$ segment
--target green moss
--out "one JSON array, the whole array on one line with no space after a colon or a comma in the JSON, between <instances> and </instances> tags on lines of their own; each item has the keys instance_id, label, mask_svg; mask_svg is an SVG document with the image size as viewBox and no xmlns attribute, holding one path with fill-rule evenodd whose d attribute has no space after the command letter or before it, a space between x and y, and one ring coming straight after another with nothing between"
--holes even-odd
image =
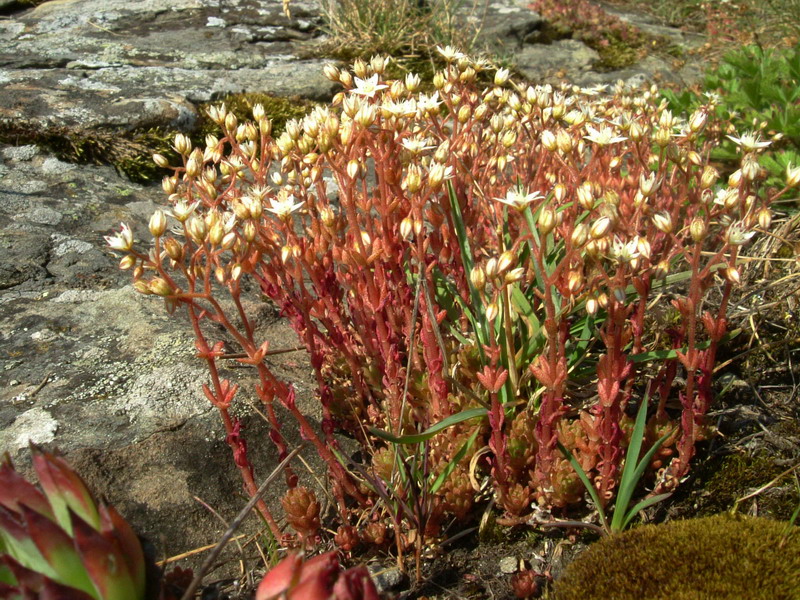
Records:
<instances>
[{"instance_id":1,"label":"green moss","mask_svg":"<svg viewBox=\"0 0 800 600\"><path fill-rule=\"evenodd\" d=\"M160 176L162 170L152 163L151 157L156 151L171 158L176 156L170 145L175 132L157 128L138 130L125 134L109 129L86 129L72 126L52 127L42 130L40 126L21 120L0 122L0 142L15 144L34 144L47 150L61 160L77 163L110 164L133 181L140 182L148 181Z\"/></svg>"},{"instance_id":2,"label":"green moss","mask_svg":"<svg viewBox=\"0 0 800 600\"><path fill-rule=\"evenodd\" d=\"M648 525L614 536L608 537L593 545L570 565L555 587L555 599L560 600L630 600L653 599L688 600L707 599L722 600L800 599L800 529L772 519L720 516L671 522L665 525Z\"/></svg>"}]
</instances>

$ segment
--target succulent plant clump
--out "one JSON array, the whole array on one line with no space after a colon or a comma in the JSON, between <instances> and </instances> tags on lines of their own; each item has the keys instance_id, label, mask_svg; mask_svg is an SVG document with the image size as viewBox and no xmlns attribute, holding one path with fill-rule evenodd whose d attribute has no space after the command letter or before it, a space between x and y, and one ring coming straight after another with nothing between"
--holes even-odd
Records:
<instances>
[{"instance_id":1,"label":"succulent plant clump","mask_svg":"<svg viewBox=\"0 0 800 600\"><path fill-rule=\"evenodd\" d=\"M16 472L7 454L0 464L0 598L61 598L73 600L137 600L145 596L145 563L140 543L130 526L113 507L95 500L83 482L71 469L63 459L32 445L33 465L41 485L41 491Z\"/></svg>"}]
</instances>

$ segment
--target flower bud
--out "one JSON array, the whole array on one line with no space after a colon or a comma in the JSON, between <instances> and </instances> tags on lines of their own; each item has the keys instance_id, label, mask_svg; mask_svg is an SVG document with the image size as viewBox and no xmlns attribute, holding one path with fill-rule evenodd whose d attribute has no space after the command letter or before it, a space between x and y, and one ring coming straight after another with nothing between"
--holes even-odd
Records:
<instances>
[{"instance_id":1,"label":"flower bud","mask_svg":"<svg viewBox=\"0 0 800 600\"><path fill-rule=\"evenodd\" d=\"M576 270L569 273L567 281L567 287L569 291L573 294L577 294L583 285L584 279L583 274L579 271Z\"/></svg>"},{"instance_id":2,"label":"flower bud","mask_svg":"<svg viewBox=\"0 0 800 600\"><path fill-rule=\"evenodd\" d=\"M236 129L238 124L238 120L234 113L230 112L226 115L224 122L224 127L226 131L230 132L234 132Z\"/></svg>"},{"instance_id":3,"label":"flower bud","mask_svg":"<svg viewBox=\"0 0 800 600\"><path fill-rule=\"evenodd\" d=\"M400 228L400 233L403 239L407 240L411 238L413 227L413 221L408 216L401 221Z\"/></svg>"},{"instance_id":4,"label":"flower bud","mask_svg":"<svg viewBox=\"0 0 800 600\"><path fill-rule=\"evenodd\" d=\"M173 294L173 289L165 279L158 277L151 280L148 286L150 293L160 296L165 297L169 296Z\"/></svg>"},{"instance_id":5,"label":"flower bud","mask_svg":"<svg viewBox=\"0 0 800 600\"><path fill-rule=\"evenodd\" d=\"M494 279L498 274L499 269L498 268L498 262L496 258L492 257L487 262L485 268L486 276L490 279Z\"/></svg>"},{"instance_id":6,"label":"flower bud","mask_svg":"<svg viewBox=\"0 0 800 600\"><path fill-rule=\"evenodd\" d=\"M191 219L188 226L188 234L195 243L202 244L206 238L207 228L203 219L196 217Z\"/></svg>"},{"instance_id":7,"label":"flower bud","mask_svg":"<svg viewBox=\"0 0 800 600\"><path fill-rule=\"evenodd\" d=\"M221 242L225 234L224 227L221 222L216 222L210 229L208 237L210 243L214 246L218 246Z\"/></svg>"},{"instance_id":8,"label":"flower bud","mask_svg":"<svg viewBox=\"0 0 800 600\"><path fill-rule=\"evenodd\" d=\"M243 230L243 234L245 238L248 242L252 242L255 238L257 234L256 224L252 221L248 221L244 223Z\"/></svg>"},{"instance_id":9,"label":"flower bud","mask_svg":"<svg viewBox=\"0 0 800 600\"><path fill-rule=\"evenodd\" d=\"M470 281L473 287L478 291L483 291L485 287L486 283L486 275L483 269L479 266L474 266L470 273Z\"/></svg>"},{"instance_id":10,"label":"flower bud","mask_svg":"<svg viewBox=\"0 0 800 600\"><path fill-rule=\"evenodd\" d=\"M409 166L404 182L404 186L410 194L416 193L420 189L422 182L421 174L418 166L413 164Z\"/></svg>"},{"instance_id":11,"label":"flower bud","mask_svg":"<svg viewBox=\"0 0 800 600\"><path fill-rule=\"evenodd\" d=\"M469 119L471 114L471 110L469 105L462 105L459 109L457 113L457 117L458 121L462 124L466 123Z\"/></svg>"},{"instance_id":12,"label":"flower bud","mask_svg":"<svg viewBox=\"0 0 800 600\"><path fill-rule=\"evenodd\" d=\"M510 71L506 68L501 68L495 73L494 82L495 86L503 86L508 80L510 76Z\"/></svg>"},{"instance_id":13,"label":"flower bud","mask_svg":"<svg viewBox=\"0 0 800 600\"><path fill-rule=\"evenodd\" d=\"M575 226L571 235L571 242L574 246L579 247L583 246L586 242L588 238L589 234L589 227L584 223L580 223Z\"/></svg>"},{"instance_id":14,"label":"flower bud","mask_svg":"<svg viewBox=\"0 0 800 600\"><path fill-rule=\"evenodd\" d=\"M167 223L165 213L158 208L151 217L149 223L149 228L150 232L153 237L160 237L166 229Z\"/></svg>"},{"instance_id":15,"label":"flower bud","mask_svg":"<svg viewBox=\"0 0 800 600\"><path fill-rule=\"evenodd\" d=\"M554 151L558 148L556 137L551 130L544 130L541 135L541 142L543 147L549 151Z\"/></svg>"},{"instance_id":16,"label":"flower bud","mask_svg":"<svg viewBox=\"0 0 800 600\"><path fill-rule=\"evenodd\" d=\"M707 228L706 224L704 220L700 218L695 218L690 225L690 234L695 243L700 243L706 237L707 233Z\"/></svg>"},{"instance_id":17,"label":"flower bud","mask_svg":"<svg viewBox=\"0 0 800 600\"><path fill-rule=\"evenodd\" d=\"M551 209L547 208L543 208L540 213L537 224L542 235L547 235L556 227L556 213Z\"/></svg>"},{"instance_id":18,"label":"flower bud","mask_svg":"<svg viewBox=\"0 0 800 600\"><path fill-rule=\"evenodd\" d=\"M786 174L786 182L787 186L792 187L796 187L800 182L800 167L794 167L791 163L787 165Z\"/></svg>"},{"instance_id":19,"label":"flower bud","mask_svg":"<svg viewBox=\"0 0 800 600\"><path fill-rule=\"evenodd\" d=\"M191 142L188 137L181 133L177 133L175 137L173 146L178 153L182 155L188 155L192 150L192 146Z\"/></svg>"},{"instance_id":20,"label":"flower bud","mask_svg":"<svg viewBox=\"0 0 800 600\"><path fill-rule=\"evenodd\" d=\"M689 123L689 128L692 133L699 133L705 127L708 117L707 113L703 111L697 111L692 114Z\"/></svg>"},{"instance_id":21,"label":"flower bud","mask_svg":"<svg viewBox=\"0 0 800 600\"><path fill-rule=\"evenodd\" d=\"M739 272L736 267L727 267L724 273L726 280L732 284L737 285L741 284L741 277Z\"/></svg>"},{"instance_id":22,"label":"flower bud","mask_svg":"<svg viewBox=\"0 0 800 600\"><path fill-rule=\"evenodd\" d=\"M728 181L728 186L734 188L739 186L742 180L742 173L741 169L735 171L729 176Z\"/></svg>"},{"instance_id":23,"label":"flower bud","mask_svg":"<svg viewBox=\"0 0 800 600\"><path fill-rule=\"evenodd\" d=\"M586 300L586 310L588 314L592 315L596 314L599 308L599 301L593 297Z\"/></svg>"},{"instance_id":24,"label":"flower bud","mask_svg":"<svg viewBox=\"0 0 800 600\"><path fill-rule=\"evenodd\" d=\"M504 279L505 283L510 284L515 283L523 279L525 275L525 267L516 267L510 271L505 274Z\"/></svg>"},{"instance_id":25,"label":"flower bud","mask_svg":"<svg viewBox=\"0 0 800 600\"><path fill-rule=\"evenodd\" d=\"M705 190L713 187L717 181L719 174L717 170L709 165L704 168L701 178L701 188Z\"/></svg>"},{"instance_id":26,"label":"flower bud","mask_svg":"<svg viewBox=\"0 0 800 600\"><path fill-rule=\"evenodd\" d=\"M350 178L355 179L359 172L360 168L360 164L355 160L350 160L347 165L347 173Z\"/></svg>"},{"instance_id":27,"label":"flower bud","mask_svg":"<svg viewBox=\"0 0 800 600\"><path fill-rule=\"evenodd\" d=\"M595 201L592 189L592 185L588 182L584 182L581 186L578 187L576 191L579 203L585 210L590 210L594 207Z\"/></svg>"},{"instance_id":28,"label":"flower bud","mask_svg":"<svg viewBox=\"0 0 800 600\"><path fill-rule=\"evenodd\" d=\"M148 284L148 283L142 280L134 281L133 286L138 292L147 295L151 295L152 293Z\"/></svg>"},{"instance_id":29,"label":"flower bud","mask_svg":"<svg viewBox=\"0 0 800 600\"><path fill-rule=\"evenodd\" d=\"M122 270L127 270L132 268L136 264L136 260L134 256L130 255L126 255L120 260L119 267Z\"/></svg>"},{"instance_id":30,"label":"flower bud","mask_svg":"<svg viewBox=\"0 0 800 600\"><path fill-rule=\"evenodd\" d=\"M590 229L590 237L594 240L604 237L612 228L612 222L610 218L606 216L601 217L593 223Z\"/></svg>"},{"instance_id":31,"label":"flower bud","mask_svg":"<svg viewBox=\"0 0 800 600\"><path fill-rule=\"evenodd\" d=\"M759 226L762 230L769 230L772 220L771 212L768 208L763 208L758 212L757 219Z\"/></svg>"},{"instance_id":32,"label":"flower bud","mask_svg":"<svg viewBox=\"0 0 800 600\"><path fill-rule=\"evenodd\" d=\"M177 240L173 238L168 238L164 243L164 248L169 258L177 262L179 262L183 257L183 246Z\"/></svg>"},{"instance_id":33,"label":"flower bud","mask_svg":"<svg viewBox=\"0 0 800 600\"><path fill-rule=\"evenodd\" d=\"M668 275L670 268L669 262L666 260L661 260L657 265L654 271L654 278L659 279L664 279Z\"/></svg>"},{"instance_id":34,"label":"flower bud","mask_svg":"<svg viewBox=\"0 0 800 600\"><path fill-rule=\"evenodd\" d=\"M496 303L492 302L487 306L486 313L486 317L489 322L493 322L497 317L499 313L499 309Z\"/></svg>"},{"instance_id":35,"label":"flower bud","mask_svg":"<svg viewBox=\"0 0 800 600\"><path fill-rule=\"evenodd\" d=\"M516 258L514 254L511 250L505 250L500 256L498 260L498 272L502 273L506 271L516 262Z\"/></svg>"}]
</instances>

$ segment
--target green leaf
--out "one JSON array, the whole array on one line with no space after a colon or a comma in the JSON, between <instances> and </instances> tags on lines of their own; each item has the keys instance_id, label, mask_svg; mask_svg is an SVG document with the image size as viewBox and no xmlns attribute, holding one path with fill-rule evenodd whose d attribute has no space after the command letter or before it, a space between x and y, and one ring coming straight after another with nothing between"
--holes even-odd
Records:
<instances>
[{"instance_id":1,"label":"green leaf","mask_svg":"<svg viewBox=\"0 0 800 600\"><path fill-rule=\"evenodd\" d=\"M377 437L395 444L415 444L423 442L429 439L438 433L452 426L465 421L480 417L484 417L488 412L486 408L478 407L459 412L446 418L429 428L424 432L397 437L385 431L375 428L369 428L370 432Z\"/></svg>"},{"instance_id":2,"label":"green leaf","mask_svg":"<svg viewBox=\"0 0 800 600\"><path fill-rule=\"evenodd\" d=\"M671 493L666 493L647 498L636 504L629 512L622 525L621 530L624 530L638 513L646 508L659 502L671 496Z\"/></svg>"},{"instance_id":3,"label":"green leaf","mask_svg":"<svg viewBox=\"0 0 800 600\"><path fill-rule=\"evenodd\" d=\"M605 512L595 488L589 479L587 475L573 455L559 440L556 444L562 453L568 460L578 475L587 491L590 495L597 510L601 524L604 530L608 530Z\"/></svg>"}]
</instances>

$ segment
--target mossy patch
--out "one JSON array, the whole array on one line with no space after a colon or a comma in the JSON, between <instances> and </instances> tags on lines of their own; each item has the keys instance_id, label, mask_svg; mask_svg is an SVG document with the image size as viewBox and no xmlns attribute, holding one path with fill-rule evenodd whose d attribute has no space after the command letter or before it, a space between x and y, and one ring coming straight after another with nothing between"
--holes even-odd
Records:
<instances>
[{"instance_id":1,"label":"mossy patch","mask_svg":"<svg viewBox=\"0 0 800 600\"><path fill-rule=\"evenodd\" d=\"M784 467L776 464L774 456L770 456L765 453L760 453L754 456L739 454L729 456L724 459L705 487L707 496L700 512L707 515L729 510L737 500L770 482L784 471ZM791 486L791 480L787 479L782 487L775 487L758 495L759 514L767 514L775 518L788 519L800 501L796 492Z\"/></svg>"},{"instance_id":2,"label":"mossy patch","mask_svg":"<svg viewBox=\"0 0 800 600\"><path fill-rule=\"evenodd\" d=\"M556 584L554 597L558 600L632 600L651 599L694 600L704 598L719 600L775 600L800 598L800 529L779 521L739 516L720 515L713 517L676 521L663 525L649 525L600 540L569 565L563 577Z\"/></svg>"},{"instance_id":3,"label":"mossy patch","mask_svg":"<svg viewBox=\"0 0 800 600\"><path fill-rule=\"evenodd\" d=\"M156 152L167 157L172 164L177 164L178 156L172 148L172 142L178 130L163 128L138 129L128 132L112 129L89 129L73 126L49 127L45 130L38 124L22 119L0 121L0 142L16 145L34 144L50 152L62 161L85 164L110 164L132 181L142 183L158 179L167 172L153 163L152 156ZM314 103L298 97L285 98L263 93L247 93L228 96L218 101L201 105L199 109L201 116L200 125L189 135L196 146L204 147L206 133L219 133L218 128L207 116L206 108L225 102L229 111L234 113L240 121L252 120L252 106L259 103L264 106L267 116L273 120L273 135L279 135L289 119L300 118L312 110Z\"/></svg>"},{"instance_id":4,"label":"mossy patch","mask_svg":"<svg viewBox=\"0 0 800 600\"><path fill-rule=\"evenodd\" d=\"M154 152L176 157L170 146L174 132L159 128L154 128L123 133L112 129L88 129L72 126L49 127L44 131L39 125L19 119L0 123L0 142L17 145L26 144L34 144L50 152L61 160L77 163L111 164L120 172L133 181L140 182L151 180L160 174L161 170L152 163L151 157Z\"/></svg>"}]
</instances>

